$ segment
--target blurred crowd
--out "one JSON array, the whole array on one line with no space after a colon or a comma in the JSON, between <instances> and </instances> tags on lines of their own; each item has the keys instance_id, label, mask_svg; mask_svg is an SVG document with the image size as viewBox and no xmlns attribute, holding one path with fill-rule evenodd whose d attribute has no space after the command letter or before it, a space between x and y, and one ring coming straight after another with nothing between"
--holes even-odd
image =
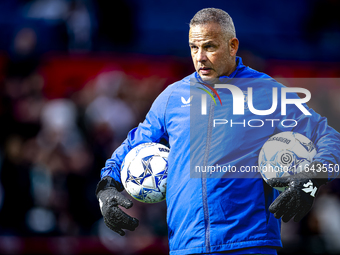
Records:
<instances>
[{"instance_id":1,"label":"blurred crowd","mask_svg":"<svg viewBox=\"0 0 340 255\"><path fill-rule=\"evenodd\" d=\"M140 225L135 232L127 232L127 236L123 238L109 230L103 223L94 191L100 178L100 171L106 160L125 138L128 132L142 121L156 96L170 83L187 75L193 70L190 58L173 62L170 57L161 57L156 61L146 61L147 56L134 56L129 64L123 64L115 58L99 67L97 62L93 60L93 49L115 49L121 54L134 42L133 8L129 8L129 1L117 1L114 15L107 10L112 6L111 1L94 1L34 0L0 1L1 12L12 10L22 19L16 22L15 33L11 36L8 45L0 41L0 254L34 253L39 247L32 247L24 243L27 238L56 237L71 237L83 240L81 245L91 242L97 253L132 254L168 254L165 202L157 204L144 204L134 201L134 206L127 212L140 220ZM282 225L282 235L284 246L281 254L340 254L340 182L336 180L322 188L311 212L299 223L290 222ZM289 63L284 64L262 58L242 49L240 54L247 65L276 77L315 77L316 70L324 70L324 76L340 77L339 67L334 63L297 64L296 68ZM340 122L338 118L340 111L340 79L315 79L303 81L312 93L311 107L324 116L328 116L330 125L340 132ZM67 63L73 60L75 53L85 56L79 63L86 61L90 63L90 67L79 74L81 81L70 78L62 83L55 83ZM66 243L57 246L55 254L73 254L82 253L77 246L66 248ZM165 67L165 75L156 75L148 69L159 70L161 61ZM47 69L61 54L65 59L52 69ZM126 69L133 62L143 74ZM44 23L40 26L20 23L24 20ZM295 86L296 80L283 79L283 84ZM128 58L129 54L125 52L120 58ZM83 237L94 237L96 241ZM49 252L48 247L42 252ZM336 39L338 34L332 34ZM44 37L45 31L49 36Z\"/></svg>"},{"instance_id":2,"label":"blurred crowd","mask_svg":"<svg viewBox=\"0 0 340 255\"><path fill-rule=\"evenodd\" d=\"M122 248L128 253L129 249L123 243L125 239L117 239L118 244L111 240L106 244L104 239L111 233L103 224L94 191L100 175L100 170L117 146L125 139L128 132L142 120L156 95L165 87L164 79L152 77L147 79L139 80L129 76L120 70L103 71L67 97L48 98L44 92L45 80L40 71L39 59L31 59L30 54L23 54L16 58L6 58L1 86L0 117L1 121L0 146L0 236L42 237L53 236L103 236L103 243L114 250ZM141 243L135 242L139 249L153 243L156 237L166 240L165 203L147 206L136 201L134 208L128 211L142 221L134 236L142 236L141 240L151 239ZM23 30L19 33L32 33L27 30ZM160 248L167 250L166 243ZM19 38L17 42L19 47L22 42Z\"/></svg>"}]
</instances>

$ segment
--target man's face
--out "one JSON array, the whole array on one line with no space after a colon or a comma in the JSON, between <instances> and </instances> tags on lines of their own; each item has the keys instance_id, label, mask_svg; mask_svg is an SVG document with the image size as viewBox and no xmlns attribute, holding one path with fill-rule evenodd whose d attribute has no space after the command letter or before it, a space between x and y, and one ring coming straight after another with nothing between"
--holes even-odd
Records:
<instances>
[{"instance_id":1,"label":"man's face","mask_svg":"<svg viewBox=\"0 0 340 255\"><path fill-rule=\"evenodd\" d=\"M235 38L228 40L225 34L218 23L209 23L208 24L192 26L189 32L189 45L191 49L191 54L195 68L198 73L203 80L210 80L225 75L230 75L236 68L235 58L238 47L238 40Z\"/></svg>"}]
</instances>

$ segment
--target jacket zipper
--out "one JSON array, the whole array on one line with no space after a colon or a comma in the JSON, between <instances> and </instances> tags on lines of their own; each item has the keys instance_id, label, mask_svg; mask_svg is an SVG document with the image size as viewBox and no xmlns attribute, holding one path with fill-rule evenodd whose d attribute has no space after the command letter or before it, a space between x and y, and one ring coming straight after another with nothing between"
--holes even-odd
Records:
<instances>
[{"instance_id":1,"label":"jacket zipper","mask_svg":"<svg viewBox=\"0 0 340 255\"><path fill-rule=\"evenodd\" d=\"M205 239L206 253L210 252L210 221L208 204L207 197L207 172L202 172L202 192L203 208L204 212L205 230ZM209 157L209 153L211 142L212 130L212 126L214 114L214 109L215 109L213 100L210 101L209 110L208 128L207 131L207 138L204 156L203 163L203 167L207 167Z\"/></svg>"}]
</instances>

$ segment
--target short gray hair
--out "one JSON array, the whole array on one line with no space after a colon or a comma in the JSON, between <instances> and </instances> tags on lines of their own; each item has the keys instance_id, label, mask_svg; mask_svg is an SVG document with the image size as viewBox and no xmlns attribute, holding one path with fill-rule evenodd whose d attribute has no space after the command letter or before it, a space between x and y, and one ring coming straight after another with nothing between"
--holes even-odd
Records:
<instances>
[{"instance_id":1,"label":"short gray hair","mask_svg":"<svg viewBox=\"0 0 340 255\"><path fill-rule=\"evenodd\" d=\"M203 25L209 23L216 23L220 25L222 29L227 35L227 37L232 37L230 38L236 37L236 33L234 24L232 19L228 13L220 9L214 8L206 8L197 12L191 20L189 26L190 24L190 27L198 25Z\"/></svg>"}]
</instances>

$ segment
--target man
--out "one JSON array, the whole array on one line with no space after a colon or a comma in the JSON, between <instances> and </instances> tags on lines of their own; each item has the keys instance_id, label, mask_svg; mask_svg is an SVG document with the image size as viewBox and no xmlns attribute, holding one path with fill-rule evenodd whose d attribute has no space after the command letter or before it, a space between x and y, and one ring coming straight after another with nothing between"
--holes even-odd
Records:
<instances>
[{"instance_id":1,"label":"man","mask_svg":"<svg viewBox=\"0 0 340 255\"><path fill-rule=\"evenodd\" d=\"M312 206L314 196L302 190L309 181L316 190L323 184L334 177L334 173L323 171L310 171L297 174L290 178L272 179L269 185L289 188L278 197L278 191L274 190L263 181L259 173L224 173L215 175L204 172L194 172L193 167L214 165L231 166L239 170L241 166L257 166L257 156L264 142L272 135L284 131L293 131L301 133L313 140L319 151L310 167L321 170L324 164L328 162L338 163L340 135L327 125L327 121L304 105L311 115L303 115L298 107L287 107L287 114L282 117L280 106L268 116L255 116L259 120L273 119L266 127L255 129L247 127L244 121L255 115L243 108L244 114L233 115L232 87L229 89L217 88L215 84L233 84L234 89L243 91L250 87L254 88L252 97L253 105L262 110L271 108L270 92L284 87L268 76L243 65L241 58L236 57L239 44L232 19L227 13L220 9L208 8L198 12L190 22L189 43L196 72L166 88L154 102L144 122L130 132L128 137L107 162L101 173L101 179L96 190L104 220L108 227L124 236L123 229L134 230L138 225L138 220L129 216L121 211L118 206L130 208L133 203L118 192L124 190L120 180L120 166L125 156L133 147L146 142L159 142L163 137L167 140L171 149L168 160L169 165L167 183L167 214L170 254L220 254L225 252L232 254L277 254L277 249L282 246L280 236L280 217L286 222L293 217L298 222ZM231 126L221 128L215 126L215 119L229 119ZM298 119L298 125L288 126L274 120ZM213 96L208 100L201 92L207 91ZM201 99L205 98L207 105L201 107ZM221 106L214 103L216 97L220 100ZM329 151L329 145L336 146L335 150ZM298 99L297 94L292 94L293 98Z\"/></svg>"}]
</instances>

